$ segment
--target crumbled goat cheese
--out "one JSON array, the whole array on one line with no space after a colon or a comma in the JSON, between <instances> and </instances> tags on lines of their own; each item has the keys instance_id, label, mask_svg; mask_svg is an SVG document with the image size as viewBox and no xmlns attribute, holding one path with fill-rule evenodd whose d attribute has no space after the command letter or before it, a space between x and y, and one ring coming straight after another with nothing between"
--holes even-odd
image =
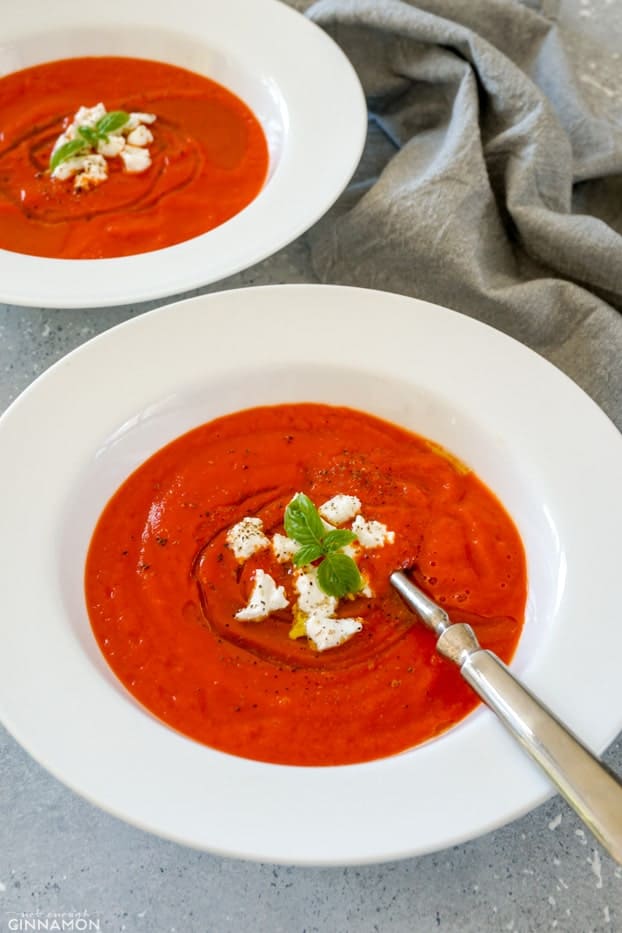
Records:
<instances>
[{"instance_id":1,"label":"crumbled goat cheese","mask_svg":"<svg viewBox=\"0 0 622 933\"><path fill-rule=\"evenodd\" d=\"M74 186L75 190L86 190L105 181L108 177L108 169L106 159L121 157L126 172L135 174L145 172L151 166L151 156L147 147L155 138L145 124L151 124L157 119L154 114L134 112L129 114L127 122L114 133L108 134L108 138L96 142L96 152L86 149L59 164L52 173L52 177L62 180L75 177ZM107 112L102 102L93 107L80 107L70 124L55 142L52 154L62 146L79 137L78 128L82 126L93 129Z\"/></svg>"},{"instance_id":2,"label":"crumbled goat cheese","mask_svg":"<svg viewBox=\"0 0 622 933\"><path fill-rule=\"evenodd\" d=\"M125 139L122 135L110 134L107 141L99 141L97 147L97 152L108 158L113 158L118 156L125 147L126 143Z\"/></svg>"},{"instance_id":3,"label":"crumbled goat cheese","mask_svg":"<svg viewBox=\"0 0 622 933\"><path fill-rule=\"evenodd\" d=\"M319 651L340 645L362 629L362 619L338 619L335 615L339 600L325 593L321 590L317 581L317 568L311 567L305 571L300 570L296 572L295 587L298 594L297 609L302 615L305 633Z\"/></svg>"},{"instance_id":4,"label":"crumbled goat cheese","mask_svg":"<svg viewBox=\"0 0 622 933\"><path fill-rule=\"evenodd\" d=\"M75 188L78 190L88 190L106 180L108 176L107 166L105 158L98 154L91 154L83 157L83 165L75 180Z\"/></svg>"},{"instance_id":5,"label":"crumbled goat cheese","mask_svg":"<svg viewBox=\"0 0 622 933\"><path fill-rule=\"evenodd\" d=\"M277 533L272 536L272 549L276 558L280 563L284 563L290 561L299 548L299 544L286 536Z\"/></svg>"},{"instance_id":6,"label":"crumbled goat cheese","mask_svg":"<svg viewBox=\"0 0 622 933\"><path fill-rule=\"evenodd\" d=\"M320 519L321 523L325 530L330 531L334 530L335 526L334 524L329 522L325 520L325 518L320 515ZM290 504L295 500L297 496L301 494L297 492L292 498L292 500L290 500ZM318 512L319 515L319 509Z\"/></svg>"},{"instance_id":7,"label":"crumbled goat cheese","mask_svg":"<svg viewBox=\"0 0 622 933\"><path fill-rule=\"evenodd\" d=\"M135 112L131 112L129 115L129 119L122 129L125 131L131 131L141 124L145 124L148 125L154 123L156 119L156 115L151 113Z\"/></svg>"},{"instance_id":8,"label":"crumbled goat cheese","mask_svg":"<svg viewBox=\"0 0 622 933\"><path fill-rule=\"evenodd\" d=\"M93 128L100 119L106 115L106 109L103 103L100 102L91 108L85 107L80 107L76 113L71 125L66 132L73 131L73 135L68 138L74 138L77 133L77 126L85 126Z\"/></svg>"},{"instance_id":9,"label":"crumbled goat cheese","mask_svg":"<svg viewBox=\"0 0 622 933\"><path fill-rule=\"evenodd\" d=\"M327 649L339 646L355 634L362 630L363 626L360 619L352 618L338 618L328 615L324 615L318 612L309 616L306 621L306 634L314 644L318 651L323 651Z\"/></svg>"},{"instance_id":10,"label":"crumbled goat cheese","mask_svg":"<svg viewBox=\"0 0 622 933\"><path fill-rule=\"evenodd\" d=\"M384 546L385 543L393 543L395 536L394 532L388 530L386 525L377 521L367 521L360 515L358 515L352 525L352 530L356 535L361 545L365 548L376 548Z\"/></svg>"},{"instance_id":11,"label":"crumbled goat cheese","mask_svg":"<svg viewBox=\"0 0 622 933\"><path fill-rule=\"evenodd\" d=\"M137 146L127 144L119 154L125 168L128 173L141 173L151 166L151 158L148 150Z\"/></svg>"},{"instance_id":12,"label":"crumbled goat cheese","mask_svg":"<svg viewBox=\"0 0 622 933\"><path fill-rule=\"evenodd\" d=\"M305 571L296 571L295 586L298 597L297 605L299 610L306 615L311 615L318 612L327 615L334 615L338 602L337 598L324 593L317 581L317 568L311 567Z\"/></svg>"},{"instance_id":13,"label":"crumbled goat cheese","mask_svg":"<svg viewBox=\"0 0 622 933\"><path fill-rule=\"evenodd\" d=\"M341 494L337 494L318 508L320 516L336 525L344 523L355 517L361 509L361 503L359 497Z\"/></svg>"},{"instance_id":14,"label":"crumbled goat cheese","mask_svg":"<svg viewBox=\"0 0 622 933\"><path fill-rule=\"evenodd\" d=\"M78 155L71 158L60 164L54 172L54 176L62 179L66 179L77 175L76 183L76 187L88 187L90 183L95 184L99 183L107 178L107 165L106 161L102 156L95 154L89 155Z\"/></svg>"},{"instance_id":15,"label":"crumbled goat cheese","mask_svg":"<svg viewBox=\"0 0 622 933\"><path fill-rule=\"evenodd\" d=\"M273 612L286 608L289 604L283 586L277 586L273 578L259 568L254 575L254 585L247 606L235 614L235 618L244 621L259 621L264 619Z\"/></svg>"},{"instance_id":16,"label":"crumbled goat cheese","mask_svg":"<svg viewBox=\"0 0 622 933\"><path fill-rule=\"evenodd\" d=\"M140 123L135 129L131 130L127 136L127 143L132 146L144 147L150 144L154 139L153 135L149 129Z\"/></svg>"},{"instance_id":17,"label":"crumbled goat cheese","mask_svg":"<svg viewBox=\"0 0 622 933\"><path fill-rule=\"evenodd\" d=\"M239 560L246 560L255 553L269 546L270 542L263 532L263 523L260 518L246 517L227 531L226 543L233 550L235 557Z\"/></svg>"}]
</instances>

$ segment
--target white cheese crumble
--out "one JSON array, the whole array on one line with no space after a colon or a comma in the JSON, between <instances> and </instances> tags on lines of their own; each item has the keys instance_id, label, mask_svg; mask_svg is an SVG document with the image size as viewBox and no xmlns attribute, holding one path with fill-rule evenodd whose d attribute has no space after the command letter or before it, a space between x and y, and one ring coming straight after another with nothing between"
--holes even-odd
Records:
<instances>
[{"instance_id":1,"label":"white cheese crumble","mask_svg":"<svg viewBox=\"0 0 622 933\"><path fill-rule=\"evenodd\" d=\"M305 633L319 652L338 646L363 629L362 620L349 618L339 619L335 616L339 600L323 592L317 581L317 568L312 567L305 571L301 570L296 572L295 587L298 594L297 608L304 618Z\"/></svg>"},{"instance_id":2,"label":"white cheese crumble","mask_svg":"<svg viewBox=\"0 0 622 933\"><path fill-rule=\"evenodd\" d=\"M305 624L307 636L311 639L318 651L323 651L340 645L363 629L362 620L355 618L337 618L317 612L308 617Z\"/></svg>"},{"instance_id":3,"label":"white cheese crumble","mask_svg":"<svg viewBox=\"0 0 622 933\"><path fill-rule=\"evenodd\" d=\"M124 131L130 131L136 128L141 124L150 125L156 121L156 115L151 113L139 112L130 112L128 122L123 126Z\"/></svg>"},{"instance_id":4,"label":"white cheese crumble","mask_svg":"<svg viewBox=\"0 0 622 933\"><path fill-rule=\"evenodd\" d=\"M69 139L74 138L77 132L77 126L81 125L93 128L100 119L106 115L106 109L103 103L100 102L91 108L85 107L80 107L74 116L72 125L65 131L68 135L73 126L73 135L69 135L65 141Z\"/></svg>"},{"instance_id":5,"label":"white cheese crumble","mask_svg":"<svg viewBox=\"0 0 622 933\"><path fill-rule=\"evenodd\" d=\"M54 171L54 177L64 180L75 176L74 187L78 190L86 190L106 180L108 176L106 159L101 155L95 154L75 156L60 164Z\"/></svg>"},{"instance_id":6,"label":"white cheese crumble","mask_svg":"<svg viewBox=\"0 0 622 933\"><path fill-rule=\"evenodd\" d=\"M352 531L356 534L359 541L362 546L369 549L381 547L386 543L393 543L395 539L395 533L388 530L386 525L378 521L367 521L360 515L358 515L352 525Z\"/></svg>"},{"instance_id":7,"label":"white cheese crumble","mask_svg":"<svg viewBox=\"0 0 622 933\"><path fill-rule=\"evenodd\" d=\"M244 621L259 621L264 619L273 612L286 608L289 604L283 586L277 586L273 578L261 569L257 569L254 574L254 585L247 606L235 614L235 618Z\"/></svg>"},{"instance_id":8,"label":"white cheese crumble","mask_svg":"<svg viewBox=\"0 0 622 933\"><path fill-rule=\"evenodd\" d=\"M118 156L125 147L126 143L125 139L122 135L110 134L108 137L108 141L102 141L98 142L97 149L98 153L108 158L113 158ZM61 168L62 164L58 167Z\"/></svg>"},{"instance_id":9,"label":"white cheese crumble","mask_svg":"<svg viewBox=\"0 0 622 933\"><path fill-rule=\"evenodd\" d=\"M122 161L127 172L136 174L141 173L147 169L151 163L151 158L148 150L134 145L126 144L119 154Z\"/></svg>"},{"instance_id":10,"label":"white cheese crumble","mask_svg":"<svg viewBox=\"0 0 622 933\"><path fill-rule=\"evenodd\" d=\"M154 139L153 134L146 124L151 124L157 119L154 114L132 112L124 125L95 143L95 150L85 139L84 150L58 164L51 174L55 179L64 180L74 177L74 189L85 190L100 184L108 178L108 168L107 159L121 158L125 171L129 173L141 173L147 170L151 164L151 157L148 146ZM79 127L86 127L95 130L98 123L107 113L105 106L101 102L93 107L80 107L71 122L57 139L52 150L52 157L59 148L67 143L79 138Z\"/></svg>"},{"instance_id":11,"label":"white cheese crumble","mask_svg":"<svg viewBox=\"0 0 622 933\"><path fill-rule=\"evenodd\" d=\"M130 131L127 136L127 141L128 145L138 147L144 147L153 142L154 138L152 133L146 126L139 124L136 128Z\"/></svg>"},{"instance_id":12,"label":"white cheese crumble","mask_svg":"<svg viewBox=\"0 0 622 933\"><path fill-rule=\"evenodd\" d=\"M273 552L277 560L281 563L285 563L291 560L293 556L299 549L298 543L286 536L277 533L273 535L271 544Z\"/></svg>"},{"instance_id":13,"label":"white cheese crumble","mask_svg":"<svg viewBox=\"0 0 622 933\"><path fill-rule=\"evenodd\" d=\"M297 605L299 610L306 615L311 615L318 612L327 615L334 615L338 602L336 597L328 595L321 589L317 580L317 568L312 566L307 571L300 570L296 572L295 587L298 597Z\"/></svg>"},{"instance_id":14,"label":"white cheese crumble","mask_svg":"<svg viewBox=\"0 0 622 933\"><path fill-rule=\"evenodd\" d=\"M358 497L348 495L338 494L326 502L319 506L318 511L321 517L336 525L345 523L356 516L361 508L361 502Z\"/></svg>"},{"instance_id":15,"label":"white cheese crumble","mask_svg":"<svg viewBox=\"0 0 622 933\"><path fill-rule=\"evenodd\" d=\"M243 561L262 549L269 547L270 542L263 532L263 523L260 518L246 517L228 530L226 537L226 543L233 551L236 558Z\"/></svg>"}]
</instances>

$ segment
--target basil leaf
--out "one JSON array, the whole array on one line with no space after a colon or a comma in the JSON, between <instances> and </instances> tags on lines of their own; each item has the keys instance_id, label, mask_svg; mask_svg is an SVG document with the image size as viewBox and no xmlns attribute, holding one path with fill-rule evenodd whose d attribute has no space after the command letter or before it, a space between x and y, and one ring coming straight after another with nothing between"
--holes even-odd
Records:
<instances>
[{"instance_id":1,"label":"basil leaf","mask_svg":"<svg viewBox=\"0 0 622 933\"><path fill-rule=\"evenodd\" d=\"M311 563L323 554L322 547L318 544L312 544L304 546L297 551L293 557L293 561L296 566L300 567Z\"/></svg>"},{"instance_id":2,"label":"basil leaf","mask_svg":"<svg viewBox=\"0 0 622 933\"><path fill-rule=\"evenodd\" d=\"M356 564L350 557L342 553L337 552L328 554L319 566L317 575L318 583L322 590L329 595L339 598L349 594L356 594L362 587L362 579Z\"/></svg>"},{"instance_id":3,"label":"basil leaf","mask_svg":"<svg viewBox=\"0 0 622 933\"><path fill-rule=\"evenodd\" d=\"M76 138L67 142L55 150L51 156L49 166L50 172L52 172L61 164L82 150L87 145L84 139L80 138Z\"/></svg>"},{"instance_id":4,"label":"basil leaf","mask_svg":"<svg viewBox=\"0 0 622 933\"><path fill-rule=\"evenodd\" d=\"M318 545L322 554L322 540L326 532L318 512L312 501L303 493L298 493L287 506L284 519L284 524L287 535L301 545Z\"/></svg>"},{"instance_id":5,"label":"basil leaf","mask_svg":"<svg viewBox=\"0 0 622 933\"><path fill-rule=\"evenodd\" d=\"M339 598L348 594L356 593L363 587L363 581L357 566L353 559L340 550L357 539L356 534L346 529L337 529L327 530L313 502L303 493L297 493L290 502L285 510L284 523L287 535L301 546L294 556L293 561L297 568L311 563L319 558L323 558L317 569L317 582L321 590L331 596Z\"/></svg>"},{"instance_id":6,"label":"basil leaf","mask_svg":"<svg viewBox=\"0 0 622 933\"><path fill-rule=\"evenodd\" d=\"M357 539L356 534L346 529L335 529L334 531L330 531L323 537L323 547L326 554L334 552L351 543Z\"/></svg>"},{"instance_id":7,"label":"basil leaf","mask_svg":"<svg viewBox=\"0 0 622 933\"><path fill-rule=\"evenodd\" d=\"M76 129L78 133L91 147L96 148L100 138L97 132L92 127L84 126L80 126Z\"/></svg>"},{"instance_id":8,"label":"basil leaf","mask_svg":"<svg viewBox=\"0 0 622 933\"><path fill-rule=\"evenodd\" d=\"M96 131L100 137L117 130L124 126L129 121L129 114L124 111L112 111L107 113L98 120L95 126Z\"/></svg>"}]
</instances>

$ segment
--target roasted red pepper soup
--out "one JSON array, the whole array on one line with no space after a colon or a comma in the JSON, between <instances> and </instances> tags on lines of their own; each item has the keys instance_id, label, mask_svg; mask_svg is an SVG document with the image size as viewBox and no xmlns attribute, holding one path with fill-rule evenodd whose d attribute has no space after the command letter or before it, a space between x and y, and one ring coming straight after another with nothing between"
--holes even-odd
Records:
<instances>
[{"instance_id":1,"label":"roasted red pepper soup","mask_svg":"<svg viewBox=\"0 0 622 933\"><path fill-rule=\"evenodd\" d=\"M341 765L395 754L444 732L471 711L477 702L455 667L435 653L435 638L410 614L388 582L394 568L409 568L414 580L445 606L454 621L469 621L483 644L509 662L522 628L526 598L526 562L519 533L499 501L472 472L430 441L363 412L317 404L286 404L237 412L198 427L157 452L128 478L105 508L93 535L86 566L86 600L94 633L109 665L134 697L165 723L206 745L246 758L295 765ZM283 532L283 514L290 499L302 489L316 505L338 494L358 496L365 514L394 531L394 541L363 551L358 565L375 594L341 600L337 615L361 617L362 630L338 647L318 652L306 638L291 639L292 609L281 610L262 621L240 621L234 617L248 600L253 574L260 568L270 573L292 600L292 564L279 564L267 548L240 563L227 545L227 530L246 516L261 517L266 535Z\"/></svg>"},{"instance_id":2,"label":"roasted red pepper soup","mask_svg":"<svg viewBox=\"0 0 622 933\"><path fill-rule=\"evenodd\" d=\"M225 88L203 76L171 65L147 60L113 57L87 57L48 62L0 78L0 248L36 256L75 259L125 256L160 249L203 234L234 216L255 198L265 181L268 165L268 148L260 123L245 104ZM109 161L109 179L89 190L75 191L71 181L50 177L49 159L56 140L80 106L91 107L102 101L108 110L150 112L156 116L150 149L152 165L140 174L127 173L117 158Z\"/></svg>"}]
</instances>

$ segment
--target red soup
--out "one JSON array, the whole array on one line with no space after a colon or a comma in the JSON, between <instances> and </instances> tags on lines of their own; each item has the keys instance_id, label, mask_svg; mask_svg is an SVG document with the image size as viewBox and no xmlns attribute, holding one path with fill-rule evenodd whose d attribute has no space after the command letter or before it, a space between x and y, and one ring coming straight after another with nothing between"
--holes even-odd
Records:
<instances>
[{"instance_id":1,"label":"red soup","mask_svg":"<svg viewBox=\"0 0 622 933\"><path fill-rule=\"evenodd\" d=\"M125 256L163 248L205 233L238 213L255 198L264 183L268 165L268 150L263 130L248 106L222 86L202 76L168 64L146 60L110 57L93 57L53 61L0 78L0 248L38 256L75 259ZM76 190L73 179L62 180L50 174L50 158L54 144L80 107L92 108L101 101L108 112L147 112L157 118L151 126L150 167L138 173L127 171L121 158L108 158L108 180L86 190Z\"/></svg>"},{"instance_id":2,"label":"red soup","mask_svg":"<svg viewBox=\"0 0 622 933\"><path fill-rule=\"evenodd\" d=\"M96 526L86 565L86 601L96 639L114 672L135 698L167 724L206 745L247 758L296 765L337 765L369 760L397 753L442 733L472 710L477 701L454 667L435 653L435 638L409 613L388 582L394 568L409 568L415 580L447 608L451 618L472 624L483 646L496 651L507 663L515 650L522 628L526 596L526 562L519 534L501 504L475 475L434 443L365 413L317 404L287 404L238 412L210 422L173 441L137 469L113 496ZM301 571L290 557L275 557L274 536L286 536L283 513L300 491L318 508L335 498L354 505L361 518L329 522L359 531L360 540L345 550L355 554L365 590L339 600L332 616L358 620L358 631L338 646L321 651L300 627L296 580ZM241 620L260 571L269 574L289 604L258 620ZM235 551L231 533L250 517L270 543L241 558ZM361 520L366 532L384 530L380 544L361 531ZM321 561L311 553L310 573L316 572Z\"/></svg>"}]
</instances>

